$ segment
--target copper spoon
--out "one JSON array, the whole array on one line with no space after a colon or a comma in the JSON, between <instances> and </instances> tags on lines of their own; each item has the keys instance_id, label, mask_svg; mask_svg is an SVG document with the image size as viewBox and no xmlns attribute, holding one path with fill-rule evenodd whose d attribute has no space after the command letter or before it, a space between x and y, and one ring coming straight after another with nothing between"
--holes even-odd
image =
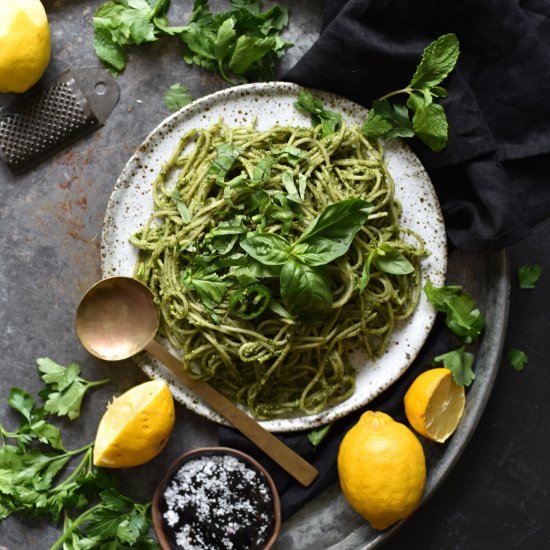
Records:
<instances>
[{"instance_id":1,"label":"copper spoon","mask_svg":"<svg viewBox=\"0 0 550 550\"><path fill-rule=\"evenodd\" d=\"M148 287L133 278L117 276L104 279L92 286L84 295L77 309L76 318L76 332L83 346L93 355L103 360L114 361L126 359L144 350L166 366L183 384L192 390L212 408L254 443L305 487L310 485L319 473L316 469L271 433L266 430L231 401L208 384L189 378L183 369L182 362L168 351L155 340L160 321L158 308Z\"/></svg>"}]
</instances>

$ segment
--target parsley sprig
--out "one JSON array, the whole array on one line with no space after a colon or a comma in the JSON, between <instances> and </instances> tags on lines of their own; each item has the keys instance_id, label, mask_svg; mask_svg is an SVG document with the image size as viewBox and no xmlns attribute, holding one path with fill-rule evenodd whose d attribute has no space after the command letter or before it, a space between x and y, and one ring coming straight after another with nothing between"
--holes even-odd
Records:
<instances>
[{"instance_id":1,"label":"parsley sprig","mask_svg":"<svg viewBox=\"0 0 550 550\"><path fill-rule=\"evenodd\" d=\"M37 362L40 375L45 385L39 393L45 404L39 406L35 397L21 388L11 388L7 403L20 417L20 424L17 430L10 430L0 424L0 520L16 514L34 518L46 517L55 522L64 517L64 532L52 548L80 550L100 548L120 549L125 548L156 549L160 548L148 534L150 524L149 511L150 504L137 504L117 491L117 479L107 475L104 469L93 467L93 442L75 450L67 450L62 442L60 430L49 421L51 416L67 416L72 420L79 416L83 398L89 389L104 384L108 380L88 381L80 376L80 367L74 362L65 367L48 358L39 358ZM71 519L71 512L90 506L75 519ZM70 473L63 478L63 472L71 467ZM74 466L75 458L79 462ZM92 503L99 498L99 503Z\"/></svg>"},{"instance_id":2,"label":"parsley sprig","mask_svg":"<svg viewBox=\"0 0 550 550\"><path fill-rule=\"evenodd\" d=\"M168 19L170 0L113 0L100 6L93 17L94 47L98 58L115 74L122 72L127 64L129 47L157 41L162 37L180 41L184 47L184 61L218 73L228 83L246 82L252 79L270 79L273 75L276 62L291 44L281 39L281 32L288 26L289 16L287 8L276 5L262 12L262 0L231 0L230 10L211 12L208 0L195 0L189 21L185 25L171 26ZM176 93L180 94L181 89L169 93L169 105Z\"/></svg>"},{"instance_id":3,"label":"parsley sprig","mask_svg":"<svg viewBox=\"0 0 550 550\"><path fill-rule=\"evenodd\" d=\"M425 295L437 311L444 313L447 327L454 334L465 344L473 343L478 339L485 327L485 321L484 317L476 305L474 298L459 285L446 285L439 287L434 286L428 278L424 288ZM439 363L452 371L455 382L462 386L469 386L475 378L475 374L472 368L474 361L474 355L466 350L464 346L455 349L434 358L434 363Z\"/></svg>"}]
</instances>

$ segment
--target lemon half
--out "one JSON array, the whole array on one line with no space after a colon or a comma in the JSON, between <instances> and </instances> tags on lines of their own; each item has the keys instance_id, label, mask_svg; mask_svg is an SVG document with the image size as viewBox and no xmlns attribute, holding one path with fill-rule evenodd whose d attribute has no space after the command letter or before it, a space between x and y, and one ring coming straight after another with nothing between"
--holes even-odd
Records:
<instances>
[{"instance_id":1,"label":"lemon half","mask_svg":"<svg viewBox=\"0 0 550 550\"><path fill-rule=\"evenodd\" d=\"M95 440L93 459L95 466L114 468L133 467L147 462L159 454L168 441L175 422L175 409L173 399L167 384L163 381L156 380L143 383L128 390L110 403L99 424Z\"/></svg>"},{"instance_id":2,"label":"lemon half","mask_svg":"<svg viewBox=\"0 0 550 550\"><path fill-rule=\"evenodd\" d=\"M409 422L416 431L428 439L441 443L445 442L455 431L462 416L465 406L465 393L464 388L456 384L451 371L446 368L434 368L424 372L415 379L407 391L404 398L405 412Z\"/></svg>"}]
</instances>

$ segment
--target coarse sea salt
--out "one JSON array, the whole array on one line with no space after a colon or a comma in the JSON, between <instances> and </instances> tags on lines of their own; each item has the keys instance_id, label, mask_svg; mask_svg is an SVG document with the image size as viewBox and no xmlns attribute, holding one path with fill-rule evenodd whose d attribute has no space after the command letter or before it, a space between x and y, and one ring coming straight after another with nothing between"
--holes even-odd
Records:
<instances>
[{"instance_id":1,"label":"coarse sea salt","mask_svg":"<svg viewBox=\"0 0 550 550\"><path fill-rule=\"evenodd\" d=\"M192 458L183 463L171 477L164 490L161 505L161 513L166 526L165 530L173 545L186 550L259 550L263 548L273 532L275 522L273 496L264 475L244 460L229 454L209 454Z\"/></svg>"}]
</instances>

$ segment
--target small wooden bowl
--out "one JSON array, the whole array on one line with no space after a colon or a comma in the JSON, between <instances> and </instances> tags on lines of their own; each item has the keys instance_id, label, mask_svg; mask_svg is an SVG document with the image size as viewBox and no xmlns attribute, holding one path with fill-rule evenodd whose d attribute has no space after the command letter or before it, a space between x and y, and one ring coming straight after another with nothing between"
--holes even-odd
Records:
<instances>
[{"instance_id":1,"label":"small wooden bowl","mask_svg":"<svg viewBox=\"0 0 550 550\"><path fill-rule=\"evenodd\" d=\"M231 455L241 460L246 463L254 469L262 473L271 492L273 504L274 525L272 535L261 550L267 550L271 549L279 535L281 527L281 512L280 499L274 483L271 477L265 468L250 456L238 450L226 447L206 447L193 450L180 455L168 469L157 487L153 496L151 510L153 527L160 545L163 550L174 550L165 531L165 524L161 512L161 500L166 487L173 475L186 461L203 456Z\"/></svg>"}]
</instances>

